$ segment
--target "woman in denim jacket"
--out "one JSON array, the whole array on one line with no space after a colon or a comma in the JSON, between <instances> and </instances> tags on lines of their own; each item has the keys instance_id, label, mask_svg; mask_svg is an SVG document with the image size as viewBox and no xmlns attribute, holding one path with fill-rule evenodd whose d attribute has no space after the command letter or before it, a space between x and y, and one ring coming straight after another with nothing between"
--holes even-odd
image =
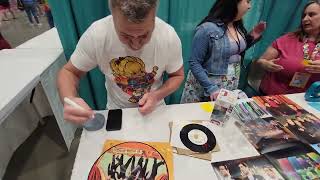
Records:
<instances>
[{"instance_id":1,"label":"woman in denim jacket","mask_svg":"<svg viewBox=\"0 0 320 180\"><path fill-rule=\"evenodd\" d=\"M260 22L249 35L243 25L242 18L251 7L250 0L217 0L208 14L197 27L192 44L191 56L189 60L190 68L182 97L181 103L185 103L200 102L214 100L218 94L221 88L232 90L237 89L240 75L240 68L242 56L245 50L260 38L262 33L265 29L267 25L263 22Z\"/></svg>"}]
</instances>

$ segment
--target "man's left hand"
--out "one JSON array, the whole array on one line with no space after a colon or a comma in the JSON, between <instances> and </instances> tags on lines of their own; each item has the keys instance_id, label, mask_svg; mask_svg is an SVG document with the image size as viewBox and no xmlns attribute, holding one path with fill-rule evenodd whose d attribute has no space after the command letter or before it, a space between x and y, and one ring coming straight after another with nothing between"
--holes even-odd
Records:
<instances>
[{"instance_id":1,"label":"man's left hand","mask_svg":"<svg viewBox=\"0 0 320 180\"><path fill-rule=\"evenodd\" d=\"M310 64L305 66L305 70L310 73L320 73L320 60L316 60L318 61L312 61L308 63Z\"/></svg>"},{"instance_id":2,"label":"man's left hand","mask_svg":"<svg viewBox=\"0 0 320 180\"><path fill-rule=\"evenodd\" d=\"M139 110L141 114L145 115L150 113L154 110L158 103L160 101L155 92L151 92L144 94L144 96L140 99L138 103L139 105Z\"/></svg>"},{"instance_id":3,"label":"man's left hand","mask_svg":"<svg viewBox=\"0 0 320 180\"><path fill-rule=\"evenodd\" d=\"M266 27L266 22L258 22L260 23L255 26L250 34L253 36L254 40L255 40L261 37L262 33L265 31Z\"/></svg>"}]
</instances>

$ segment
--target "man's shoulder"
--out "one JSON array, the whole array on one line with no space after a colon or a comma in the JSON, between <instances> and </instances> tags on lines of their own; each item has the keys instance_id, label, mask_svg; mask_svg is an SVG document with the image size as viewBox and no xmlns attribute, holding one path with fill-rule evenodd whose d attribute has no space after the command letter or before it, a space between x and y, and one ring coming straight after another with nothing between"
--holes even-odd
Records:
<instances>
[{"instance_id":1,"label":"man's shoulder","mask_svg":"<svg viewBox=\"0 0 320 180\"><path fill-rule=\"evenodd\" d=\"M174 30L174 28L166 22L160 18L158 17L156 17L155 22L156 28L161 28L170 30Z\"/></svg>"},{"instance_id":2,"label":"man's shoulder","mask_svg":"<svg viewBox=\"0 0 320 180\"><path fill-rule=\"evenodd\" d=\"M94 22L90 25L86 31L87 35L88 35L94 39L96 40L97 39L101 40L105 38L106 38L107 34L108 35L112 33L109 33L113 27L113 20L111 15L106 17L105 17Z\"/></svg>"},{"instance_id":3,"label":"man's shoulder","mask_svg":"<svg viewBox=\"0 0 320 180\"><path fill-rule=\"evenodd\" d=\"M155 24L157 32L168 36L175 35L177 34L174 28L170 25L161 19L157 17L156 18Z\"/></svg>"},{"instance_id":4,"label":"man's shoulder","mask_svg":"<svg viewBox=\"0 0 320 180\"><path fill-rule=\"evenodd\" d=\"M178 39L180 42L180 40L174 28L170 25L161 19L157 17L156 16L155 27L156 28L154 32L156 32L157 39L161 41L162 43L166 42L171 43L176 43Z\"/></svg>"},{"instance_id":5,"label":"man's shoulder","mask_svg":"<svg viewBox=\"0 0 320 180\"><path fill-rule=\"evenodd\" d=\"M113 19L111 15L110 15L108 16L107 16L101 19L95 21L91 24L90 28L96 28L94 29L99 28L99 29L106 28L104 29L110 28L110 25L113 25Z\"/></svg>"}]
</instances>

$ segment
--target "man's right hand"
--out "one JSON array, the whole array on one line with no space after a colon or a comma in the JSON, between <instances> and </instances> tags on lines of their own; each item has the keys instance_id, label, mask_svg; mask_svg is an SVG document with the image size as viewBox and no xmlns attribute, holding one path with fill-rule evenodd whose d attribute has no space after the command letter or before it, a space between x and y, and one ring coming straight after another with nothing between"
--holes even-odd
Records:
<instances>
[{"instance_id":1,"label":"man's right hand","mask_svg":"<svg viewBox=\"0 0 320 180\"><path fill-rule=\"evenodd\" d=\"M258 63L260 63L262 68L267 71L270 72L276 72L280 71L284 69L283 66L279 65L274 62L279 61L279 58L275 59L269 59L271 60L264 59L260 59L259 58Z\"/></svg>"},{"instance_id":2,"label":"man's right hand","mask_svg":"<svg viewBox=\"0 0 320 180\"><path fill-rule=\"evenodd\" d=\"M90 119L94 116L94 112L93 111L83 99L78 97L69 97L69 99L76 103L80 106L84 108L82 109L76 108L66 103L64 103L64 119L71 122L78 124L82 124L86 122L86 121Z\"/></svg>"}]
</instances>

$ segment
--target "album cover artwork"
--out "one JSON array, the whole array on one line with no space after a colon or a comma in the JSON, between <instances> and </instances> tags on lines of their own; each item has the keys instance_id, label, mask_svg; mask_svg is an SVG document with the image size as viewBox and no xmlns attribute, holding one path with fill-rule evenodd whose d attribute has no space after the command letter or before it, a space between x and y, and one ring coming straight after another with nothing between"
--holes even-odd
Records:
<instances>
[{"instance_id":1,"label":"album cover artwork","mask_svg":"<svg viewBox=\"0 0 320 180\"><path fill-rule=\"evenodd\" d=\"M289 130L303 142L309 144L315 144L320 143L320 119L314 115L310 113L308 113L298 116L290 116L280 117L276 119L285 127L285 128Z\"/></svg>"},{"instance_id":2,"label":"album cover artwork","mask_svg":"<svg viewBox=\"0 0 320 180\"><path fill-rule=\"evenodd\" d=\"M283 149L297 145L299 141L291 132L282 127L280 123L273 119L268 119L268 121L261 119L257 119L241 123L240 121L236 121L235 124L249 141L260 153L264 154L266 153Z\"/></svg>"},{"instance_id":3,"label":"album cover artwork","mask_svg":"<svg viewBox=\"0 0 320 180\"><path fill-rule=\"evenodd\" d=\"M302 180L300 179L307 180L318 180L320 176L320 156L314 152L310 152L310 153L301 154L294 156L287 157L279 159L277 159L277 165L278 165L281 172L285 175L287 179L294 180Z\"/></svg>"},{"instance_id":4,"label":"album cover artwork","mask_svg":"<svg viewBox=\"0 0 320 180\"><path fill-rule=\"evenodd\" d=\"M240 99L242 100L238 100L238 101L234 108L232 113L239 119L243 122L245 122L257 119L259 118L264 119L270 118L273 116L261 107L252 99Z\"/></svg>"},{"instance_id":5,"label":"album cover artwork","mask_svg":"<svg viewBox=\"0 0 320 180\"><path fill-rule=\"evenodd\" d=\"M92 167L90 172L88 176L88 180L98 180L113 179L111 180L126 179L130 180L139 179L150 179L169 180L173 180L173 158L172 149L169 143L130 142L110 140L107 140L104 146L103 153L96 161Z\"/></svg>"},{"instance_id":6,"label":"album cover artwork","mask_svg":"<svg viewBox=\"0 0 320 180\"><path fill-rule=\"evenodd\" d=\"M261 96L253 97L253 98L256 102L258 104L266 110L273 116L275 117L290 116L295 115L299 116L308 112L305 110L300 106L283 95L275 95L273 96Z\"/></svg>"},{"instance_id":7,"label":"album cover artwork","mask_svg":"<svg viewBox=\"0 0 320 180\"><path fill-rule=\"evenodd\" d=\"M223 126L225 122L229 119L232 112L232 110L237 101L238 97L238 94L235 92L224 89L221 89L217 98L215 101L214 108L211 115L210 120L217 125Z\"/></svg>"},{"instance_id":8,"label":"album cover artwork","mask_svg":"<svg viewBox=\"0 0 320 180\"><path fill-rule=\"evenodd\" d=\"M249 158L233 160L220 162L212 163L213 168L218 180L236 180L245 179L250 180L248 179L261 180L282 180L284 179L280 174L272 165L268 160L262 157L256 157L252 158Z\"/></svg>"},{"instance_id":9,"label":"album cover artwork","mask_svg":"<svg viewBox=\"0 0 320 180\"><path fill-rule=\"evenodd\" d=\"M311 145L314 150L319 154L320 154L320 143L316 144L313 144Z\"/></svg>"}]
</instances>

